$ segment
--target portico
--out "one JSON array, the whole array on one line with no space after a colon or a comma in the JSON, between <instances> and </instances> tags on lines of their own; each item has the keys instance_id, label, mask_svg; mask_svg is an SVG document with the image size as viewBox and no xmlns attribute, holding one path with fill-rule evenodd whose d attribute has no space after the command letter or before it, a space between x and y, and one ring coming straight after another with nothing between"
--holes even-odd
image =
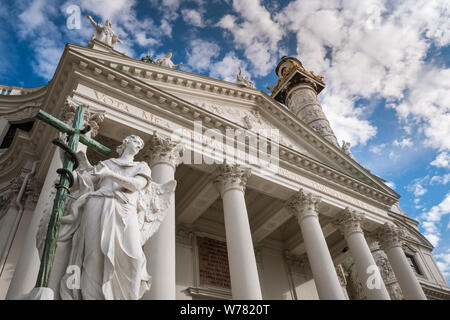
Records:
<instances>
[{"instance_id":1,"label":"portico","mask_svg":"<svg viewBox=\"0 0 450 320\"><path fill-rule=\"evenodd\" d=\"M370 250L366 237L379 235L401 215L400 210L395 211L398 195L363 168L338 146L333 133L326 128L324 135L298 118L304 112L311 117L320 107L316 100L321 83L313 78L301 84L287 82L311 76L301 70L280 64L282 80L274 93L295 103L302 103L302 95L307 95L314 103L297 106L296 112L287 109L259 90L159 66L147 64L107 52L69 45L40 107L57 116L68 112L62 107L68 96L72 104L88 106L89 117L84 120L96 128L96 140L114 150L125 136L132 134L142 137L145 143L144 152L136 159L149 163L153 180L160 183L175 179L178 184L175 196L159 231L144 247L152 280L152 289L143 299L195 299L199 298L266 299L349 299L350 286L359 287L367 299L391 299L377 262ZM9 261L17 267L6 281L9 287L8 298L27 292L33 287L39 263L36 245L36 235L44 209L50 197L49 190L56 176L55 170L60 164L57 152L44 153L36 177L43 187L33 211L29 232L19 253L18 261ZM378 238L406 299L425 299L421 285L408 264L401 247L405 238L391 230L398 242L387 244L386 237ZM279 131L278 138L263 136L269 147L262 152L268 157L278 155L273 169L248 161L249 154L261 155L259 146L251 143L251 137L261 138L258 129ZM226 141L226 130L244 130L248 135L247 139L233 142L235 163L226 162L220 152L204 152L209 147L223 148L217 140ZM37 150L43 150L52 137L52 131L37 122L27 139L34 141ZM336 271L349 269L354 265L358 274L357 281L351 283L349 273ZM328 122L322 113L318 112L319 118L310 123L326 127ZM87 150L87 156L93 165L103 158ZM59 283L55 280L52 285L57 293ZM282 68L296 72L295 78ZM66 270L58 270L53 277L57 277ZM202 128L196 131L199 120Z\"/></svg>"}]
</instances>

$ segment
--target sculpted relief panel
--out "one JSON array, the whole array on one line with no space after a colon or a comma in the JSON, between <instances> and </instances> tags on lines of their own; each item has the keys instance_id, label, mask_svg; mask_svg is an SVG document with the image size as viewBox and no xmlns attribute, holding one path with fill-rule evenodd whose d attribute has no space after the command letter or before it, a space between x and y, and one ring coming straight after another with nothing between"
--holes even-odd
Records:
<instances>
[{"instance_id":1,"label":"sculpted relief panel","mask_svg":"<svg viewBox=\"0 0 450 320\"><path fill-rule=\"evenodd\" d=\"M280 129L264 119L258 110L249 110L232 106L220 105L206 102L190 101L194 104L211 112L236 123L253 132L259 132L259 130L267 130L269 135L271 130ZM304 148L298 145L298 143L281 132L279 132L279 143L303 154L310 156L312 155Z\"/></svg>"}]
</instances>

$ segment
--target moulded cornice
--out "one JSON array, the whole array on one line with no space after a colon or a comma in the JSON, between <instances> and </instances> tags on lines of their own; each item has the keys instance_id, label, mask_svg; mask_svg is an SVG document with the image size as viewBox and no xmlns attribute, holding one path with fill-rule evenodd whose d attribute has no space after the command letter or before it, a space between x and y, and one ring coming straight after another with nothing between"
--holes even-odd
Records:
<instances>
[{"instance_id":1,"label":"moulded cornice","mask_svg":"<svg viewBox=\"0 0 450 320\"><path fill-rule=\"evenodd\" d=\"M228 128L242 129L241 126L204 109L161 90L135 77L101 63L74 51L70 56L70 67L61 78L55 76L54 88L61 91L69 70L78 70L92 77L97 78L120 90L127 89L132 91L135 97L155 103L163 108L190 120L202 120L205 127L216 128L223 132ZM369 183L378 187L376 182L366 177L367 181L362 182L346 174L336 170L309 157L280 144L280 158L298 167L305 169L319 177L332 181L347 189L354 191L376 201L390 206L397 201L398 195L393 195L369 185ZM248 93L243 96L251 100L262 102L267 111L289 126L327 155L335 160L341 159L340 151L308 128L286 110L282 110L282 107L270 100L273 100L264 93L255 89L246 88L238 91ZM223 90L216 86L216 91L220 94ZM226 85L235 88L236 85L224 83ZM350 165L355 173L359 171ZM133 62L140 64L137 60Z\"/></svg>"},{"instance_id":2,"label":"moulded cornice","mask_svg":"<svg viewBox=\"0 0 450 320\"><path fill-rule=\"evenodd\" d=\"M280 121L285 124L297 134L303 137L316 148L332 159L341 166L366 183L371 184L399 199L399 195L379 181L377 177L373 177L369 172L350 157L342 152L342 150L333 145L299 120L288 110L284 108L272 98L262 91L255 89L240 86L236 84L199 75L183 71L149 64L126 57L119 57L116 55L102 52L98 52L96 59L108 55L110 60L103 59L102 62L106 65L120 72L128 75L134 78L147 79L158 82L162 84L171 84L180 88L195 89L205 93L211 93L217 96L234 99L238 98L246 100L250 103L262 103L270 115L275 117ZM89 49L69 44L69 48L73 48L87 53ZM139 86L134 89L140 90ZM124 84L121 80L122 87ZM122 63L125 59L126 63Z\"/></svg>"}]
</instances>

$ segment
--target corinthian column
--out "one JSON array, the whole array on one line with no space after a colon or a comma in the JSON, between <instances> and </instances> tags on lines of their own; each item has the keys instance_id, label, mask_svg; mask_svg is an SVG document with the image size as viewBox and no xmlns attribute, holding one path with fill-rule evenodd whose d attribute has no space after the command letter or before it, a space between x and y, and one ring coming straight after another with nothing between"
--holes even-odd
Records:
<instances>
[{"instance_id":1,"label":"corinthian column","mask_svg":"<svg viewBox=\"0 0 450 320\"><path fill-rule=\"evenodd\" d=\"M343 292L329 251L318 218L317 207L321 198L315 197L301 189L287 204L288 209L297 217L302 233L308 258L318 293L320 299L337 300L345 300L346 298Z\"/></svg>"},{"instance_id":2,"label":"corinthian column","mask_svg":"<svg viewBox=\"0 0 450 320\"><path fill-rule=\"evenodd\" d=\"M386 254L397 279L403 293L403 296L408 300L427 300L422 288L407 260L402 247L402 242L403 230L400 228L394 225L386 223L386 224L379 228L377 232L378 242Z\"/></svg>"},{"instance_id":3,"label":"corinthian column","mask_svg":"<svg viewBox=\"0 0 450 320\"><path fill-rule=\"evenodd\" d=\"M161 224L159 230L148 242L144 247L144 251L148 262L149 271L152 277L152 282L150 291L144 295L143 299L160 300L174 300L176 296L175 269L176 244L175 225L175 195L172 195L171 203L167 210L165 218ZM182 149L175 143L168 138L164 138L154 132L150 140L147 144L146 159L152 171L152 179L158 183L165 183L169 181L174 180L176 167L181 163Z\"/></svg>"},{"instance_id":4,"label":"corinthian column","mask_svg":"<svg viewBox=\"0 0 450 320\"><path fill-rule=\"evenodd\" d=\"M250 170L241 167L237 165L220 165L215 173L214 182L220 193L223 203L224 216L228 256L233 299L258 300L262 298L256 261L249 222L244 195L247 180L250 175Z\"/></svg>"},{"instance_id":5,"label":"corinthian column","mask_svg":"<svg viewBox=\"0 0 450 320\"><path fill-rule=\"evenodd\" d=\"M356 266L358 276L361 282L366 295L367 299L372 300L391 300L382 278L379 270L375 262L365 238L361 226L364 215L348 208L347 208L341 212L335 222L344 236Z\"/></svg>"}]
</instances>

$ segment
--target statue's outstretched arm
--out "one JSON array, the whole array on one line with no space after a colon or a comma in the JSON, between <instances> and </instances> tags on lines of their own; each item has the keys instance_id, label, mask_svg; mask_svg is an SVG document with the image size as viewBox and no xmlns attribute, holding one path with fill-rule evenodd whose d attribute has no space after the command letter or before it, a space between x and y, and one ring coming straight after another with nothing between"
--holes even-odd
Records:
<instances>
[{"instance_id":1,"label":"statue's outstretched arm","mask_svg":"<svg viewBox=\"0 0 450 320\"><path fill-rule=\"evenodd\" d=\"M98 25L93 19L91 16L87 16L88 19L95 28L99 27L98 26Z\"/></svg>"}]
</instances>

